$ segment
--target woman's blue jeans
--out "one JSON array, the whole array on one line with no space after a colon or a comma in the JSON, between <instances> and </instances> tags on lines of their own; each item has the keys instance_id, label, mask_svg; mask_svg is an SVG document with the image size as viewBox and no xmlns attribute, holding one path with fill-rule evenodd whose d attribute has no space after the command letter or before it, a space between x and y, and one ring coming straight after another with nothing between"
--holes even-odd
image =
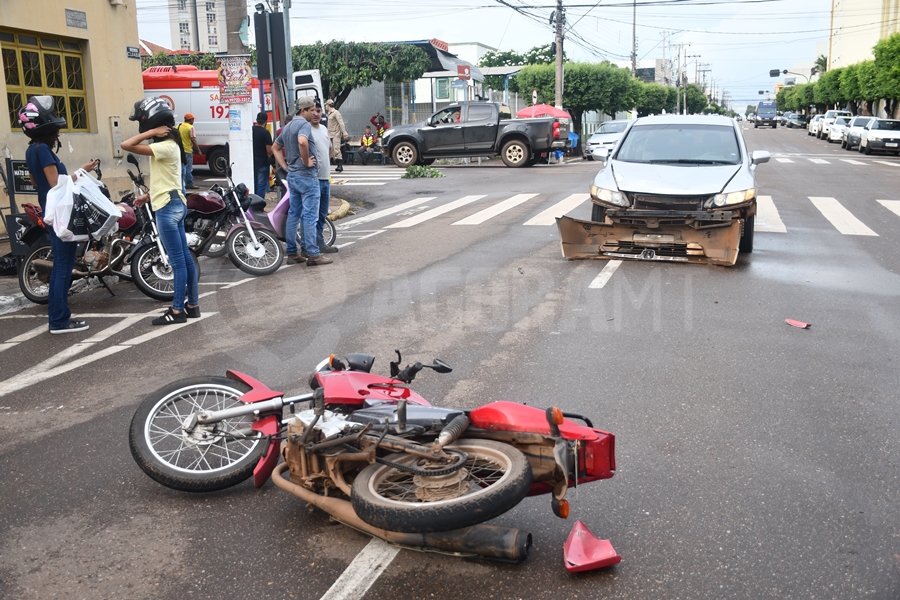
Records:
<instances>
[{"instance_id":1,"label":"woman's blue jeans","mask_svg":"<svg viewBox=\"0 0 900 600\"><path fill-rule=\"evenodd\" d=\"M186 295L188 305L195 306L199 305L199 297L198 278L194 263L187 242L184 226L184 221L187 210L177 191L172 190L170 194L170 201L154 213L160 238L173 271L173 285L174 293L172 309L183 312Z\"/></svg>"},{"instance_id":2,"label":"woman's blue jeans","mask_svg":"<svg viewBox=\"0 0 900 600\"><path fill-rule=\"evenodd\" d=\"M71 315L68 305L68 294L72 279L72 273L76 258L78 242L64 242L55 233L52 227L48 227L53 259L53 263L49 282L48 305L49 329L53 330L65 328L69 324Z\"/></svg>"}]
</instances>

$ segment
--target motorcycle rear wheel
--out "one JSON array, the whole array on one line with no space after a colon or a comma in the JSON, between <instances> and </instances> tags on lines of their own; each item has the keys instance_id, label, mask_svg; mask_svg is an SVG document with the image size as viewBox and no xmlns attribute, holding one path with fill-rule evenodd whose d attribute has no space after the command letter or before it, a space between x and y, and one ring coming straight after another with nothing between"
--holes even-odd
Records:
<instances>
[{"instance_id":1,"label":"motorcycle rear wheel","mask_svg":"<svg viewBox=\"0 0 900 600\"><path fill-rule=\"evenodd\" d=\"M50 273L43 273L36 270L33 264L35 260L53 260L50 242L45 242L31 249L21 262L17 271L19 286L24 296L36 304L47 304L49 300L49 287Z\"/></svg>"},{"instance_id":2,"label":"motorcycle rear wheel","mask_svg":"<svg viewBox=\"0 0 900 600\"><path fill-rule=\"evenodd\" d=\"M530 465L524 455L513 446L490 440L460 439L448 448L464 452L469 456L462 472L465 480L431 488L419 484L441 478L423 478L400 471L389 465L375 464L365 467L354 480L351 490L351 501L356 514L366 523L386 530L407 533L425 533L445 531L471 526L492 519L511 509L524 498L533 483ZM386 461L408 466L422 466L422 459L406 453L398 453L385 457ZM468 484L468 490L458 490L463 484Z\"/></svg>"},{"instance_id":3,"label":"motorcycle rear wheel","mask_svg":"<svg viewBox=\"0 0 900 600\"><path fill-rule=\"evenodd\" d=\"M323 226L323 237L326 246L331 247L334 243L336 239L336 230L331 220L330 219L326 219ZM302 248L302 224L298 224L298 227L296 237L296 243L298 248Z\"/></svg>"},{"instance_id":4,"label":"motorcycle rear wheel","mask_svg":"<svg viewBox=\"0 0 900 600\"><path fill-rule=\"evenodd\" d=\"M169 301L173 299L174 273L170 265L163 264L158 247L153 243L140 249L131 261L131 272L132 278L137 288L148 297L162 301ZM192 251L190 254L193 261L198 278L201 274L199 261Z\"/></svg>"},{"instance_id":5,"label":"motorcycle rear wheel","mask_svg":"<svg viewBox=\"0 0 900 600\"><path fill-rule=\"evenodd\" d=\"M264 438L257 432L253 432L254 436L246 439L233 438L227 434L240 430L248 431L254 420L253 414L239 417L213 424L199 425L189 434L182 429L185 420L191 415L202 410L220 410L242 405L238 397L251 389L246 384L221 377L195 377L174 382L152 393L142 402L132 420L129 435L129 445L135 461L148 476L166 487L186 492L204 492L224 489L235 485L250 477L266 446Z\"/></svg>"},{"instance_id":6,"label":"motorcycle rear wheel","mask_svg":"<svg viewBox=\"0 0 900 600\"><path fill-rule=\"evenodd\" d=\"M232 232L226 243L229 257L233 264L242 271L251 275L258 276L268 275L277 271L283 264L285 252L279 240L268 231L255 228L254 232L261 247L254 247L253 241L247 229L243 227Z\"/></svg>"}]
</instances>

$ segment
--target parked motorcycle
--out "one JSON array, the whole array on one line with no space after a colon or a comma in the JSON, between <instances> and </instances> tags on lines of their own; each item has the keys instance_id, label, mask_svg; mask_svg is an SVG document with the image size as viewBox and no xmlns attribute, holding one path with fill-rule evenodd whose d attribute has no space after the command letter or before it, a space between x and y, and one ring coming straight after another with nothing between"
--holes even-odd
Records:
<instances>
[{"instance_id":1,"label":"parked motorcycle","mask_svg":"<svg viewBox=\"0 0 900 600\"><path fill-rule=\"evenodd\" d=\"M129 439L132 455L143 471L157 482L176 490L199 492L225 489L252 477L259 488L271 477L276 486L329 513L334 519L395 544L517 562L526 559L532 542L528 531L482 524L510 510L526 496L551 493L551 509L562 519L569 515L568 487L612 477L615 470L614 435L594 428L589 418L553 407L544 410L512 402L493 402L471 410L435 407L407 386L424 367L445 374L452 368L438 359L428 366L417 362L402 369L400 351L390 366L390 378L370 373L375 356L349 353L343 360L333 355L319 365L309 380L313 392L288 398L246 374L228 370L225 377L196 377L177 381L152 393L141 404L132 420ZM619 561L610 544L605 552L603 566ZM279 455L286 461L277 466Z\"/></svg>"},{"instance_id":2,"label":"parked motorcycle","mask_svg":"<svg viewBox=\"0 0 900 600\"><path fill-rule=\"evenodd\" d=\"M117 206L122 213L117 222L118 228L96 240L92 239L79 243L76 252L76 262L73 270L72 281L96 277L111 295L115 295L104 278L111 275L131 282L130 268L128 261L130 251L142 234L142 226L129 202L118 202ZM49 283L53 260L47 225L44 223L41 208L33 204L27 204L23 206L31 226L21 235L22 242L30 245L20 262L17 272L20 289L25 297L38 304L47 304L49 297ZM95 170L98 180L102 177L99 161ZM101 189L108 198L108 192L101 181Z\"/></svg>"},{"instance_id":3,"label":"parked motorcycle","mask_svg":"<svg viewBox=\"0 0 900 600\"><path fill-rule=\"evenodd\" d=\"M151 298L162 301L171 301L174 295L174 273L158 232L150 203L149 202L134 211L142 227L143 234L132 249L128 257L132 279L140 291ZM137 158L129 153L126 160L137 168L137 175L128 168L127 172L132 181L133 191L126 199L132 203L135 196L145 193L148 189ZM195 253L192 250L191 255L198 277L201 273L200 264Z\"/></svg>"},{"instance_id":4,"label":"parked motorcycle","mask_svg":"<svg viewBox=\"0 0 900 600\"><path fill-rule=\"evenodd\" d=\"M265 213L265 200L255 195L251 195L251 201L247 210L248 217L271 228L281 241L288 241L285 232L288 213L290 208L290 192L284 180L280 178L281 186L285 191L281 199L271 211ZM323 236L325 243L329 247L333 245L336 239L336 231L332 222L326 218L323 228ZM296 245L301 248L301 225L298 224L298 229L296 233ZM280 168L276 173L276 179L286 175Z\"/></svg>"}]
</instances>

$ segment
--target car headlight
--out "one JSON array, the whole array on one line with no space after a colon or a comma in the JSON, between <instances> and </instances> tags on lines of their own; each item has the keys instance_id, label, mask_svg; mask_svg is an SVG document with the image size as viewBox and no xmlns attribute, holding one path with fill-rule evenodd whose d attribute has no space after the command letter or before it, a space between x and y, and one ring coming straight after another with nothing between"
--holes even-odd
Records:
<instances>
[{"instance_id":1,"label":"car headlight","mask_svg":"<svg viewBox=\"0 0 900 600\"><path fill-rule=\"evenodd\" d=\"M751 188L746 190L733 192L725 194L718 194L713 197L709 203L709 207L720 207L728 205L736 204L751 200L755 197L755 188Z\"/></svg>"},{"instance_id":2,"label":"car headlight","mask_svg":"<svg viewBox=\"0 0 900 600\"><path fill-rule=\"evenodd\" d=\"M878 133L874 131L870 131L868 135L868 139L871 140L881 140L882 136Z\"/></svg>"},{"instance_id":3,"label":"car headlight","mask_svg":"<svg viewBox=\"0 0 900 600\"><path fill-rule=\"evenodd\" d=\"M626 195L619 191L615 191L592 185L590 190L591 196L596 198L601 201L625 207L629 206L629 202Z\"/></svg>"}]
</instances>

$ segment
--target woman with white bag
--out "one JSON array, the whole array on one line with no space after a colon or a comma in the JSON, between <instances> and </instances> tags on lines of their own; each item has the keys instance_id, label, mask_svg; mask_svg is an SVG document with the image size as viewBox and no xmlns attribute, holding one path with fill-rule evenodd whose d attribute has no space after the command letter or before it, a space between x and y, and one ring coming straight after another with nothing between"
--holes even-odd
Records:
<instances>
[{"instance_id":1,"label":"woman with white bag","mask_svg":"<svg viewBox=\"0 0 900 600\"><path fill-rule=\"evenodd\" d=\"M36 188L41 209L46 213L48 192L59 184L61 176L68 176L68 171L55 152L60 147L59 136L60 129L67 126L66 120L56 114L54 101L51 96L31 96L27 104L18 112L18 119L24 133L30 140L26 155L26 161L33 184ZM73 333L86 330L90 327L82 320L72 320L68 304L68 296L78 243L62 241L52 227L48 227L53 259L53 265L49 282L48 305L49 328L51 334ZM98 160L94 159L82 165L81 169L90 170L96 167Z\"/></svg>"}]
</instances>

